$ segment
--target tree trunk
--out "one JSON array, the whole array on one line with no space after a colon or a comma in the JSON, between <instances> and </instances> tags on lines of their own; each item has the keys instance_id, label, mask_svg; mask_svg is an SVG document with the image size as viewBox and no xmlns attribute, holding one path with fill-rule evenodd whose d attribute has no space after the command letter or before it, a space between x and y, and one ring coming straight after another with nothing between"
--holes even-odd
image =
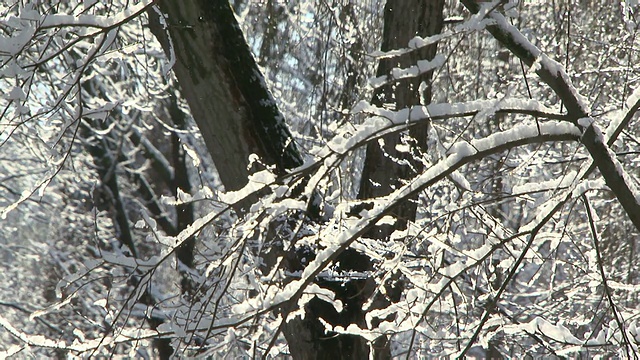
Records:
<instances>
[{"instance_id":1,"label":"tree trunk","mask_svg":"<svg viewBox=\"0 0 640 360\"><path fill-rule=\"evenodd\" d=\"M302 165L302 160L284 120L268 90L229 5L226 0L206 1L173 1L163 0L158 3L161 12L168 15L166 19L160 19L155 11L149 11L151 29L161 42L168 55L176 54L173 69L181 87L181 91L202 134L222 182L227 190L238 190L246 184L250 173L249 156L256 153L266 165L275 165L277 173ZM288 338L292 350L310 348L302 337ZM281 254L282 248L276 248L272 253ZM310 341L319 341L314 332ZM312 334L303 330L300 334Z\"/></svg>"},{"instance_id":2,"label":"tree trunk","mask_svg":"<svg viewBox=\"0 0 640 360\"><path fill-rule=\"evenodd\" d=\"M276 105L252 56L227 0L206 1L202 0L179 1L175 0L162 0L158 2L159 11L168 16L160 20L156 11L149 11L150 27L169 56L175 56L174 72L179 82L181 91L200 130L226 190L238 190L246 184L251 170L249 160L250 154L257 154L265 164L275 165L277 173L302 165L302 160L283 118Z\"/></svg>"},{"instance_id":3,"label":"tree trunk","mask_svg":"<svg viewBox=\"0 0 640 360\"><path fill-rule=\"evenodd\" d=\"M167 14L167 18L160 19L155 11L149 12L151 27L168 54L175 55L174 71L196 122L199 126L226 190L236 190L246 184L250 172L248 159L251 154L257 154L264 163L275 165L278 173L302 164L301 157L294 144L282 116L270 95L229 5L225 0L208 1L200 0L183 1L163 0L157 2L161 13ZM293 320L286 325L283 330L293 357L297 359L355 359L368 358L371 346L360 336L328 334L317 318L321 317L332 324L346 326L350 324L365 326L362 305L373 291L375 284L370 280L351 281L344 286L328 282L319 285L332 289L345 304L345 311L337 314L330 305L318 299L311 301L306 309L306 318ZM411 2L389 1L385 17L385 43L382 50L405 46L414 35L426 35L439 32L442 22L442 0L426 4L412 0ZM388 180L390 175L373 166L383 155L368 154L366 176L372 176L372 180L384 179L386 194L392 185ZM349 251L347 255L351 269L367 271L372 267L367 256ZM406 94L399 90L393 95L398 107L416 104L421 95L415 90ZM436 47L430 47L403 58L403 65L414 65L416 59L433 57ZM411 131L422 144L426 139L425 130L416 129ZM376 352L378 358L390 357L389 350L384 341L379 345L386 351ZM365 184L361 197L378 195ZM430 80L430 74L413 80L418 86L423 79ZM381 65L381 71L388 71L394 64ZM407 169L398 169L396 174L406 174ZM430 90L424 95L430 97Z\"/></svg>"},{"instance_id":4,"label":"tree trunk","mask_svg":"<svg viewBox=\"0 0 640 360\"><path fill-rule=\"evenodd\" d=\"M126 208L120 195L118 180L118 173L116 169L118 161L117 157L118 153L109 148L108 142L111 133L104 139L97 138L93 143L86 144L87 148L93 159L100 179L101 185L97 191L98 202L96 206L105 208L112 217L114 226L116 230L116 237L120 244L125 245L130 250L133 257L137 258L138 256L132 234ZM154 339L154 346L158 352L159 359L169 359L174 352L170 339L162 338ZM153 295L146 291L141 297L140 302L149 306L155 306L157 302ZM148 316L147 321L152 329L157 329L158 326L163 323L163 320L152 316ZM84 138L91 138L90 134L93 131L87 123L81 122L82 132L86 133ZM109 126L105 122L96 122L93 123L99 129L104 130Z\"/></svg>"},{"instance_id":5,"label":"tree trunk","mask_svg":"<svg viewBox=\"0 0 640 360\"><path fill-rule=\"evenodd\" d=\"M316 319L321 318L334 326L338 325L346 328L350 324L355 324L362 328L366 328L364 304L374 292L376 285L373 279L353 280L346 283L320 282L321 286L332 290L345 306L339 314L330 305L316 298L308 304L306 310L307 318L299 323L292 322L284 328L293 357L297 359L368 359L372 349L374 359L391 359L389 343L385 336L372 344L360 336L326 333L324 326ZM410 179L413 175L422 171L422 163L416 159L426 150L428 124L409 128L407 140L412 147L412 153L401 153L396 150L396 145L400 144L403 134L390 134L384 137L385 146L381 148L377 142L368 144L359 195L360 199L387 195L405 179ZM443 23L443 11L444 1L388 0L385 9L383 42L380 50L385 51L407 47L410 40L416 36L427 36L440 33ZM378 106L393 104L397 110L431 100L431 71L417 77L400 81L381 87L376 91L372 102ZM379 65L377 76L388 75L394 67L408 67L416 64L417 60L430 60L434 58L437 44L434 44L406 55L382 60ZM339 256L338 262L343 265L341 270L366 272L374 269L370 259L354 250L349 249ZM398 222L393 228L402 229L406 227L406 222L415 218L417 204L414 198L393 210ZM399 301L401 288L387 290L388 299L375 299L373 307L387 306L390 301ZM389 227L370 230L369 238L386 239L393 230ZM406 161L412 166L400 165L384 154ZM354 208L355 215L360 211Z\"/></svg>"},{"instance_id":6,"label":"tree trunk","mask_svg":"<svg viewBox=\"0 0 640 360\"><path fill-rule=\"evenodd\" d=\"M402 143L403 134L394 133L383 137L384 146L372 142L367 146L365 163L358 198L363 199L387 195L405 179L409 179L414 175L422 171L422 162L415 160L426 150L428 124L424 123L409 129L408 133L409 137L403 136L411 147L411 153L399 152L396 147ZM426 37L440 33L443 23L443 12L444 0L425 1L413 0L388 0L384 12L384 29L381 50L386 51L407 47L410 40L416 36ZM432 70L417 77L397 81L379 88L374 93L372 103L378 106L393 106L398 110L425 102L424 106L431 101L431 86ZM436 54L437 44L432 44L421 49L398 57L381 59L376 76L388 76L393 68L404 68L414 65L420 60L432 60ZM395 215L400 223L397 228L404 228L407 220L415 219L416 205L414 200L395 210ZM406 161L410 165L400 165L394 158ZM390 234L379 234L378 237L384 238Z\"/></svg>"}]
</instances>

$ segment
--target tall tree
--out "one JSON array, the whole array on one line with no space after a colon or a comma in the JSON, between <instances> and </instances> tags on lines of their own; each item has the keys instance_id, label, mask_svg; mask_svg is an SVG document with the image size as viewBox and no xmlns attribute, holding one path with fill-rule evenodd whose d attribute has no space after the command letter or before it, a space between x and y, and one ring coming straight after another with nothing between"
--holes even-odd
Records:
<instances>
[{"instance_id":1,"label":"tall tree","mask_svg":"<svg viewBox=\"0 0 640 360\"><path fill-rule=\"evenodd\" d=\"M248 167L246 161L252 153L256 153L282 171L301 165L300 156L291 141L291 136L283 123L283 119L267 90L227 1L220 1L203 9L199 3L174 3L160 2L160 9L169 16L163 22L171 39L166 37L160 21L154 21L155 33L161 38L167 52L176 54L176 74L191 108L196 110L193 115L204 133L214 160L224 174L242 174L234 178L223 178L223 183L231 190L243 185L248 174L241 173ZM367 339L351 335L327 334L319 318L334 326L354 324L366 328L364 305L373 294L376 282L369 279L364 281L355 280L337 286L325 283L346 305L341 313L333 313L330 306L318 298L307 306L304 321L293 320L284 328L293 357L301 359L324 358L368 358L369 346ZM382 138L385 147L373 143L368 145L359 194L361 199L386 195L416 174L422 171L423 166L419 159L426 150L428 122L410 128L408 134L391 134ZM440 33L443 23L443 1L429 2L388 1L385 7L382 52L406 46L416 36L425 37ZM378 76L389 76L389 81L375 92L373 103L378 105L395 104L396 110L430 102L432 69L408 80L393 79L391 72L396 67L409 67L420 61L433 61L438 44L433 44L407 55L382 60L378 69ZM344 266L339 271L373 271L369 260L352 250L337 258ZM407 222L415 218L418 199L414 198L395 208L393 215L399 223L396 229L404 231ZM385 341L376 358L390 358L390 352ZM398 152L403 137L408 144L412 152ZM222 147L220 138L227 141L235 137L235 141ZM383 239L390 235L388 230L386 234L371 234ZM179 23L199 25L180 28ZM353 267L357 263L364 264L363 268ZM269 31L274 31L274 24L269 24ZM274 144L269 147L251 144ZM270 1L267 6L272 9L273 5ZM266 37L271 40L272 36L269 32ZM222 114L212 118L210 114ZM177 48L170 48L172 42Z\"/></svg>"},{"instance_id":2,"label":"tall tree","mask_svg":"<svg viewBox=\"0 0 640 360\"><path fill-rule=\"evenodd\" d=\"M355 335L327 334L324 325L320 323L320 318L333 326L347 327L352 324L367 329L366 315L369 310L367 303L376 293L377 287L376 280L370 278L362 279L326 281L321 284L332 290L345 305L342 311L336 312L332 306L319 299L310 302L306 309L306 317L303 323L290 325L287 333L293 356L302 359L322 358L327 359L368 358L372 345L375 358L383 359L391 357L388 339L384 336L373 343L362 337ZM363 200L387 195L423 170L421 159L427 149L427 135L429 123L425 122L411 127L404 133L391 133L367 145L358 198ZM437 47L436 43L409 54L388 57L380 61L377 72L378 77L384 79L384 84L376 89L372 103L380 107L389 106L395 110L406 109L419 104L427 105L431 101L432 70L424 70L420 75L407 79L395 79L391 73L394 69L411 67L420 62L430 62L435 56ZM427 37L440 33L443 25L443 11L444 1L390 1L386 2L384 10L384 26L381 51L386 52L407 46L416 36ZM417 204L417 195L390 211L396 222L393 226L374 227L365 236L386 241L394 230L405 230L408 222L415 219ZM336 259L341 265L335 269L345 273L354 272L372 273L376 265L367 256L354 249L348 249ZM402 291L397 278L396 283L386 292L388 299L378 299L374 301L375 306L382 307L388 306L389 300L397 302ZM356 214L367 204L351 210ZM301 346L293 342L300 342L301 337L306 342ZM399 150L401 145L405 145L410 151Z\"/></svg>"},{"instance_id":3,"label":"tall tree","mask_svg":"<svg viewBox=\"0 0 640 360\"><path fill-rule=\"evenodd\" d=\"M182 2L168 1L159 2L160 14L149 10L153 30L166 50L176 61L173 69L180 83L181 91L189 105L222 180L227 190L237 190L246 184L251 169L250 154L257 154L265 164L276 166L277 173L300 166L302 161L282 116L269 92L246 43L228 1L221 0L205 4L197 1Z\"/></svg>"}]
</instances>

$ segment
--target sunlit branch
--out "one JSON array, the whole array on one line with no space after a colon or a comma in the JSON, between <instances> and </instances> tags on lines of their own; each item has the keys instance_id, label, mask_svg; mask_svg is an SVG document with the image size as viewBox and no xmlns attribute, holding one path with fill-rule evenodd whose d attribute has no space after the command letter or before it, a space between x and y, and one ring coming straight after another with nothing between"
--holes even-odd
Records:
<instances>
[{"instance_id":1,"label":"sunlit branch","mask_svg":"<svg viewBox=\"0 0 640 360\"><path fill-rule=\"evenodd\" d=\"M629 182L630 177L624 170L607 145L603 141L602 133L591 116L587 104L573 85L571 80L561 64L551 59L533 44L514 26L509 23L503 15L496 11L492 10L486 15L495 22L486 26L487 30L503 45L534 70L541 80L551 87L562 101L567 110L568 120L580 128L582 132L581 143L587 148L600 172L637 229L640 230L640 194L633 184ZM487 10L485 5L481 5L475 0L462 0L463 4L473 13Z\"/></svg>"}]
</instances>

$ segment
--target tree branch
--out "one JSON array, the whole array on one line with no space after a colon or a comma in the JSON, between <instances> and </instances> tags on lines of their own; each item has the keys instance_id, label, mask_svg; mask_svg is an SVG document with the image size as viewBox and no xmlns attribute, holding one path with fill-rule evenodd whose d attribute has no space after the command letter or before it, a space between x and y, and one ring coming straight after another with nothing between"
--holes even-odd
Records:
<instances>
[{"instance_id":1,"label":"tree branch","mask_svg":"<svg viewBox=\"0 0 640 360\"><path fill-rule=\"evenodd\" d=\"M567 110L568 120L580 128L582 132L581 143L585 146L609 187L614 193L636 228L640 231L640 196L637 190L629 180L630 178L605 142L602 133L591 116L585 101L579 94L561 64L551 59L527 39L515 26L511 25L503 15L493 10L488 11L487 5L481 5L475 0L461 0L465 7L474 14L487 10L487 17L493 20L492 24L486 26L487 30L504 46L521 59L524 63L533 68L542 81L552 88L561 100Z\"/></svg>"}]
</instances>

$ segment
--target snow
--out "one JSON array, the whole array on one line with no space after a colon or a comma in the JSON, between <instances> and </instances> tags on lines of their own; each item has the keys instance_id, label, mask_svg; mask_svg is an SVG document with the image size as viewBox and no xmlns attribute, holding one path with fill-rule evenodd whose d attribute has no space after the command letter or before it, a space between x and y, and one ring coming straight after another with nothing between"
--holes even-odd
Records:
<instances>
[{"instance_id":1,"label":"snow","mask_svg":"<svg viewBox=\"0 0 640 360\"><path fill-rule=\"evenodd\" d=\"M130 343L132 339L139 339L152 338L157 336L158 332L154 330L147 330L135 327L133 328L126 328L119 330L117 336L99 336L95 339L89 339L82 343L75 342L71 344L67 344L62 340L59 341L48 339L40 335L32 335L19 330L10 324L12 323L0 314L0 327L5 329L27 346L55 349L62 349L73 352L86 352L103 347L108 347L120 343ZM12 348L13 351L19 351L24 349L24 346L17 350ZM0 355L4 355L1 351Z\"/></svg>"},{"instance_id":2,"label":"snow","mask_svg":"<svg viewBox=\"0 0 640 360\"><path fill-rule=\"evenodd\" d=\"M565 135L580 136L580 130L575 126L567 122L550 121L538 124L519 125L509 130L495 133L484 139L477 139L470 142L459 142L452 146L448 156L444 159L426 170L412 181L385 197L377 198L373 203L373 208L347 228L343 228L337 233L332 226L326 227L314 237L318 239L323 248L316 255L316 259L310 263L303 271L300 278L290 282L280 291L267 294L259 308L264 308L285 302L298 294L302 294L302 290L332 262L340 249L344 249L354 242L370 226L376 223L385 216L387 209L411 195L449 174L471 160L474 155L480 152L490 153L493 149L499 149L513 142L529 139L538 139L538 125L542 135ZM470 252L468 256L472 261L487 254L490 249L488 245ZM452 276L463 270L465 265L460 262L447 267L446 275Z\"/></svg>"},{"instance_id":3,"label":"snow","mask_svg":"<svg viewBox=\"0 0 640 360\"><path fill-rule=\"evenodd\" d=\"M594 121L594 119L589 117L584 117L579 119L578 119L577 123L581 126L586 128L587 127L591 126L591 125Z\"/></svg>"},{"instance_id":4,"label":"snow","mask_svg":"<svg viewBox=\"0 0 640 360\"><path fill-rule=\"evenodd\" d=\"M191 148L186 142L182 142L182 148L183 148L185 152L191 160L192 164L194 168L198 168L200 166L201 162L200 158L198 154L195 149Z\"/></svg>"},{"instance_id":5,"label":"snow","mask_svg":"<svg viewBox=\"0 0 640 360\"><path fill-rule=\"evenodd\" d=\"M63 340L57 341L48 339L43 336L37 335L29 335L22 332L11 325L11 322L6 319L0 314L0 327L2 327L14 336L19 339L24 343L28 345L35 346L40 346L48 348L68 348Z\"/></svg>"},{"instance_id":6,"label":"snow","mask_svg":"<svg viewBox=\"0 0 640 360\"><path fill-rule=\"evenodd\" d=\"M308 302L312 300L315 297L317 297L332 305L337 312L341 312L343 309L343 305L341 301L335 299L335 294L331 291L327 289L322 288L316 284L310 284L302 295L298 301L298 305L300 308L304 308Z\"/></svg>"},{"instance_id":7,"label":"snow","mask_svg":"<svg viewBox=\"0 0 640 360\"><path fill-rule=\"evenodd\" d=\"M578 198L584 194L588 191L593 190L606 189L607 187L604 179L601 178L593 180L582 180L577 184L572 192L572 198Z\"/></svg>"},{"instance_id":8,"label":"snow","mask_svg":"<svg viewBox=\"0 0 640 360\"><path fill-rule=\"evenodd\" d=\"M447 31L442 33L427 37L416 37L409 41L408 48L402 49L397 49L384 52L382 51L375 51L369 54L370 56L378 59L382 59L396 57L435 43L452 36L456 33L453 31Z\"/></svg>"},{"instance_id":9,"label":"snow","mask_svg":"<svg viewBox=\"0 0 640 360\"><path fill-rule=\"evenodd\" d=\"M16 86L11 89L6 97L6 99L11 100L24 100L26 99L26 95L22 88Z\"/></svg>"},{"instance_id":10,"label":"snow","mask_svg":"<svg viewBox=\"0 0 640 360\"><path fill-rule=\"evenodd\" d=\"M627 99L625 102L626 108L631 109L637 106L637 103L640 102L640 86L638 86Z\"/></svg>"},{"instance_id":11,"label":"snow","mask_svg":"<svg viewBox=\"0 0 640 360\"><path fill-rule=\"evenodd\" d=\"M65 27L69 26L78 27L93 27L103 29L112 28L127 21L132 18L137 16L145 11L153 2L151 1L142 1L134 5L129 6L119 13L112 16L84 15L79 15L51 14L41 15L34 10L21 14L21 18L28 20L36 21L40 21L40 28Z\"/></svg>"},{"instance_id":12,"label":"snow","mask_svg":"<svg viewBox=\"0 0 640 360\"><path fill-rule=\"evenodd\" d=\"M277 202L277 203L268 204L268 208L276 210L274 213L276 214L281 214L286 212L290 210L295 210L306 211L307 205L305 201L287 198Z\"/></svg>"},{"instance_id":13,"label":"snow","mask_svg":"<svg viewBox=\"0 0 640 360\"><path fill-rule=\"evenodd\" d=\"M458 171L454 171L454 172L450 174L451 180L458 186L463 190L467 191L471 190L471 185L467 179Z\"/></svg>"},{"instance_id":14,"label":"snow","mask_svg":"<svg viewBox=\"0 0 640 360\"><path fill-rule=\"evenodd\" d=\"M506 212L495 216L483 212L476 174L469 173L464 165L503 149L509 149L519 142L540 143L543 139L540 135L570 135L578 138L581 135L580 128L599 124L600 118L594 123L594 118L585 117L577 122L578 126L570 124L558 112L545 107L541 101L540 103L529 99L515 99L510 96L499 100L480 100L460 103L432 104L394 111L374 107L368 102L361 102L352 109L356 123L364 118L363 124L349 124L339 128L338 125L329 125L338 134L324 146L316 146L305 160L305 165L294 170L296 176L310 174L311 180L304 186L307 196L317 189L322 193L332 193L328 201L336 201L336 211L328 215L327 223L320 223L317 234L307 236L298 240L304 244L319 244L320 252L317 261L313 261L309 269L295 273L298 277L285 286L275 270L273 278L254 276L251 272L255 253L247 251L239 261L239 274L225 278L223 280L230 280L231 290L222 298L221 307L229 310L235 303L241 303L232 308L237 315L228 312L218 314L219 318L204 316L199 329L206 329L207 326L232 326L234 321L249 321L248 324L255 318L255 342L253 345L257 351L264 349L264 339L270 335L276 326L269 322L274 316L265 316L266 321L257 317L265 315L268 307L289 300L291 296L298 296L297 303L302 306L314 296L319 296L330 302L338 312L345 304L335 301L333 293L319 287L312 282L321 279L340 281L358 278L371 278L380 283L386 270L400 269L416 287L408 289L406 300L384 309L376 309L367 313L366 320L371 324L373 314L383 317L394 312L398 314L394 321L381 322L379 328L374 330L362 329L356 326L334 328L339 332L358 334L374 340L381 330L393 332L417 330L421 336L434 336L437 330L442 336L444 347L456 340L451 340L453 331L445 325L445 329L428 329L434 325L420 316L423 311L438 317L440 311L452 311L451 299L447 291L439 298L430 292L439 294L452 283L440 279L444 275L461 279L477 269L484 270L478 261L492 252L497 239L514 235L510 226L518 227L513 221L500 218L503 216L514 216L503 209L509 208L507 201L512 199L499 200L500 203L495 203L497 210ZM261 246L260 241L266 238L248 235L248 229L259 228L270 222L272 217L292 209L305 210L307 203L298 199L285 198L290 195L290 186L268 172L253 175L249 185L237 192L220 193L220 197L231 206L222 207L213 201L198 202L199 214L207 213L176 237L158 237L167 246L161 250L162 255L146 261L111 253L102 258L118 269L123 268L121 273L136 268L145 271L156 267L160 262L173 258L170 253L185 240L202 230L204 226L225 215L237 203L252 197L262 189L270 188L272 190L253 207L257 211L246 215L247 218L232 224L226 223L215 231L205 232L200 237L204 242L201 250L210 252L202 255L205 262L200 262L202 276L220 277L219 269L238 260L235 243L241 244L249 238L249 246ZM359 150L368 142L375 141L381 134L403 131L411 124L432 122L430 138L435 146L429 144L429 162L425 159L425 172L414 179L409 180L390 195L373 200L374 207L361 213L360 219L343 214L348 210L347 201L343 199L350 184L338 182L341 178L331 173L346 159L350 159L354 153L358 162L362 152ZM544 220L545 212L567 198L565 196L577 197L592 189L603 188L605 185L602 179L583 180L584 171L592 163L588 160L582 163L572 162L567 166L580 166L579 173L563 173L563 176L546 181L534 182L509 188L516 176L507 171L501 174L509 183L505 191L507 197L519 191L549 191L558 194L541 207L524 204L523 216L537 216L535 220ZM390 206L407 200L406 199L424 189L429 203L425 216L427 219L420 223L411 223L406 231L396 231L388 244L361 239L361 230L377 222L378 224L395 224L396 218L386 215ZM370 272L331 271L331 261L335 261L334 253L349 246L369 255L380 263L376 273ZM475 124L464 133L458 125L468 119L452 119L454 117L475 116L482 128L483 119L505 110L512 113L539 115L539 122L521 120L524 116L519 116L512 123L511 118L506 122L499 123L502 129L509 129L485 137L483 128L476 132ZM516 332L533 332L550 336L554 339L575 341L569 329L574 328L561 322L557 323L545 319L532 319L531 313L519 317L518 321L531 321L522 325L520 328L514 327L511 330ZM109 111L103 104L93 103L84 107L75 104L73 98L76 89L73 86L62 90L66 91L65 96L60 97L61 102L50 106L63 106L63 110L82 114L85 118L104 119ZM544 228L549 231L560 229L549 247L571 245L566 240L580 233L571 228L574 225L563 222L570 210L564 211L554 218L556 223ZM60 26L80 26L79 21L85 21L90 27L82 30L86 34L105 34L100 26L110 23L114 18L92 18L88 16L83 20L79 16L74 23L63 15L49 18L50 24L58 22ZM412 68L394 68L391 75L394 79L419 75L422 72L436 67L436 60L444 63L444 57L440 56L433 61L418 62ZM243 331L248 328L244 326L220 330L219 338L212 338L209 344L219 345L223 337L227 343L246 341L249 337ZM526 290L522 296L530 296L526 301L551 300L551 291L535 291L546 285L518 283L516 288ZM490 21L482 17L489 13L472 18L464 27L459 27L445 35L455 43L451 37L481 29ZM89 309L102 314L105 310L98 307L118 308L123 303L117 298L88 297ZM29 35L27 31L16 33L16 38L0 38L0 49L17 52ZM409 247L418 242L420 246L423 243L430 253L434 251L434 258L407 261L402 255L414 250ZM486 285L470 280L473 283L467 284L467 278L451 286L451 293L461 295L462 305L473 305L465 302L472 297L463 287L476 284L478 289ZM545 69L559 77L567 70L539 54L536 59L537 69ZM437 234L436 231L423 226L431 215L436 221L459 223L446 234ZM551 179L545 163L526 163L516 170L530 171L541 179ZM513 266L511 250L517 251L523 237L514 238L512 242L500 247L505 250L507 259L497 266L506 269ZM6 86L5 100L24 100L29 86L21 84L18 87ZM170 337L184 337L186 334L193 334L181 324L169 323L158 330L167 333ZM115 31L104 37L105 45L91 48L92 55L100 56L101 61L110 57L102 55L116 35ZM24 79L20 65L25 63L11 61L0 71L10 77L20 74L20 78ZM408 52L437 41L437 38L416 38L407 44L407 49L399 49ZM41 21L43 18L37 11L25 10L19 20L32 26L34 21ZM198 198L198 195L179 192L177 198L164 202L171 206ZM611 121L606 136L613 134L615 129L625 126L622 121L625 115L622 111ZM100 345L90 338L96 335L82 328L74 332L76 337L87 341L87 344ZM254 286L260 296L247 301L240 294L244 288ZM157 228L153 217L147 216L136 224L138 228ZM598 335L598 340L613 342L613 330L605 331L606 324L603 324L603 331ZM627 106L630 108L640 102L640 91L638 89L627 99ZM611 287L621 291L635 291L637 286L612 282ZM45 344L45 340L17 332L26 330L12 330L33 344ZM452 255L453 265L438 269L442 254ZM90 56L72 60L82 66L96 64L95 57ZM542 263L540 258L544 249L529 253L534 259L525 259L536 264ZM459 195L448 181L441 181L445 176L467 191ZM542 232L537 233L536 242L545 244L552 236ZM75 73L62 74L64 84L80 79ZM42 191L46 185L35 187L27 185L31 189L22 193L28 197L33 195L35 191ZM474 319L471 318L461 337L465 338L473 330ZM154 336L158 334L150 331L145 333L122 332L131 336ZM78 284L82 282L81 276L89 276L93 274L80 273L76 277L70 276L66 280L73 280ZM553 287L567 284L567 279L553 278ZM106 130L94 132L96 135L105 134L116 128L115 123L110 124ZM446 196L436 193L434 198L427 197L437 191L451 191L455 195ZM137 304L135 316L139 316L149 309ZM590 258L593 266L595 255L593 251L584 251L582 255ZM442 214L440 208L451 212L445 220L435 219ZM196 167L206 165L206 161L202 164L194 151L193 162ZM483 342L494 330L485 328L481 336ZM108 337L104 339L104 346L115 343L116 339ZM634 175L634 177L625 179L630 185L635 181L635 174L628 168L629 175ZM554 320L567 315L559 310L557 315L547 317ZM489 321L497 326L502 326L497 315ZM184 306L181 304L170 305L160 302L158 306L175 309L173 306ZM129 100L131 106L143 108L145 105L136 105L136 97ZM194 310L206 310L204 304L198 303L193 307ZM400 144L396 147L399 151L408 151L408 145ZM549 151L551 156L559 155L559 149L552 147ZM524 304L520 302L509 303L509 310L512 304L515 309ZM92 6L97 0L85 0L85 6ZM90 47L99 43L100 35L93 44L84 43L83 46ZM524 266L523 279L529 275L529 270ZM153 236L152 230L136 231L136 233L147 233ZM476 236L485 242L476 242L469 237ZM598 133L599 142L609 138ZM541 294L544 299L534 299L533 294ZM466 80L468 69L459 75ZM286 317L303 314L303 309ZM153 152L150 148L135 149L140 151ZM161 162L168 164L163 156L157 157ZM593 281L593 286L601 286L601 281ZM433 306L428 303L432 300L441 302ZM96 73L93 70L84 71L84 75ZM381 255L385 250L392 255L386 257ZM583 303L573 298L576 307ZM191 147L184 147L190 157ZM390 78L381 77L378 81L384 82ZM393 52L382 54L382 57L391 56ZM109 52L118 53L115 48L109 48ZM624 169L619 165L617 171L624 173ZM356 171L345 165L346 171ZM532 227L522 227L520 230L526 231ZM123 294L114 288L113 294ZM147 105L145 111L155 110ZM577 297L585 295L580 289ZM17 198L23 188L17 189ZM75 342L71 348L74 349L79 345ZM520 151L510 153L513 155L523 153ZM615 155L609 151L609 156L615 158ZM210 190L208 198L214 197ZM585 271L590 270L589 266L584 266ZM430 349L427 342L423 348ZM76 11L83 11L79 5ZM512 124L517 122L517 126L511 128ZM8 350L18 352L14 347ZM305 108L301 107L298 110L303 112ZM539 272L546 273L548 271L543 269ZM452 71L460 70L454 66ZM512 86L514 83L500 85ZM546 120L549 118L563 121ZM509 168L513 163L505 164ZM502 256L496 252L496 258ZM466 97L467 93L458 94ZM508 302L506 295L503 302ZM476 226L474 222L483 223ZM271 281L267 287L264 283ZM79 297L73 300L84 300ZM565 155L562 159L570 159ZM637 197L637 189L633 189ZM545 264L553 263L553 259ZM549 93L543 92L542 97ZM605 219L605 213L600 214ZM572 219L578 219L571 214ZM469 222L465 216L470 216ZM579 97L577 92L573 96ZM437 202L437 206L430 205ZM438 224L439 228L446 229ZM93 318L87 317L90 322ZM206 272L202 268L207 267Z\"/></svg>"},{"instance_id":15,"label":"snow","mask_svg":"<svg viewBox=\"0 0 640 360\"><path fill-rule=\"evenodd\" d=\"M514 42L526 50L536 60L531 68L537 72L542 69L546 70L552 77L559 77L561 82L567 85L568 89L571 93L572 98L576 101L582 114L589 114L590 110L588 104L588 100L579 93L573 84L563 65L547 56L529 40L499 12L492 11L489 15L503 31L509 34L512 38Z\"/></svg>"},{"instance_id":16,"label":"snow","mask_svg":"<svg viewBox=\"0 0 640 360\"><path fill-rule=\"evenodd\" d=\"M417 64L407 68L393 68L389 75L380 76L370 79L369 83L374 89L397 80L416 77L440 67L445 63L446 57L441 54L437 54L432 61L426 60L421 60L417 61Z\"/></svg>"},{"instance_id":17,"label":"snow","mask_svg":"<svg viewBox=\"0 0 640 360\"><path fill-rule=\"evenodd\" d=\"M19 198L19 199L8 205L3 208L0 208L0 219L6 219L8 213L12 211L17 208L20 204L24 202L31 197L34 193L39 192L37 193L42 194L52 179L52 175L48 172L47 172L38 183L34 185L31 189L27 189L23 190Z\"/></svg>"},{"instance_id":18,"label":"snow","mask_svg":"<svg viewBox=\"0 0 640 360\"><path fill-rule=\"evenodd\" d=\"M512 194L522 194L530 192L537 192L569 187L576 181L577 177L577 173L574 171L570 171L561 177L543 181L539 181L534 183L526 182L522 184L514 185L512 188Z\"/></svg>"},{"instance_id":19,"label":"snow","mask_svg":"<svg viewBox=\"0 0 640 360\"><path fill-rule=\"evenodd\" d=\"M380 323L380 328L373 331L365 329L360 328L355 324L349 324L346 329L342 326L337 326L333 327L321 318L320 317L321 322L328 328L337 333L344 334L349 334L356 335L360 336L369 341L373 341L381 336L387 329L383 329L384 325ZM393 332L396 329L389 329L388 328L389 332Z\"/></svg>"},{"instance_id":20,"label":"snow","mask_svg":"<svg viewBox=\"0 0 640 360\"><path fill-rule=\"evenodd\" d=\"M20 31L14 32L11 37L7 37L0 35L0 55L10 57L14 56L25 48L32 39L36 30L34 27L22 27ZM2 73L4 76L11 77L15 76L24 72L20 65L17 64L14 59L9 62L9 67L5 70L3 65Z\"/></svg>"},{"instance_id":21,"label":"snow","mask_svg":"<svg viewBox=\"0 0 640 360\"><path fill-rule=\"evenodd\" d=\"M575 126L567 122L548 121L535 124L529 124L517 125L508 130L492 134L484 138L479 139L475 139L468 143L464 142L458 142L451 147L448 154L459 154L462 156L470 156L478 152L485 151L492 148L498 147L501 145L529 138L535 138L538 134L538 125L542 135L571 135L577 138L581 135L580 130Z\"/></svg>"},{"instance_id":22,"label":"snow","mask_svg":"<svg viewBox=\"0 0 640 360\"><path fill-rule=\"evenodd\" d=\"M525 332L529 334L540 334L559 342L574 345L580 345L584 343L573 335L569 329L562 325L558 324L554 325L547 320L541 317L536 317L527 323L503 325L503 331L507 334L514 334L520 332Z\"/></svg>"},{"instance_id":23,"label":"snow","mask_svg":"<svg viewBox=\"0 0 640 360\"><path fill-rule=\"evenodd\" d=\"M625 109L621 110L617 110L607 114L607 117L610 121L604 133L607 143L611 143L612 136L617 136L623 127L627 126L637 111L640 106L640 87L637 87L627 99L625 103Z\"/></svg>"},{"instance_id":24,"label":"snow","mask_svg":"<svg viewBox=\"0 0 640 360\"><path fill-rule=\"evenodd\" d=\"M36 21L40 21L42 28L65 27L67 26L82 27L107 28L113 25L115 22L105 16L89 15L74 15L54 14L43 16L36 12L36 13L31 12L27 15L21 13L21 19Z\"/></svg>"},{"instance_id":25,"label":"snow","mask_svg":"<svg viewBox=\"0 0 640 360\"><path fill-rule=\"evenodd\" d=\"M361 101L351 110L352 114L366 114L371 116L360 125L356 125L356 132L351 125L341 131L329 141L326 148L316 153L316 156L323 157L332 152L340 154L345 154L363 141L373 136L381 136L390 131L394 131L399 127L424 121L474 115L480 112L493 112L506 111L520 113L555 114L552 110L535 100L516 98L509 98L496 100L482 100L459 103L445 103L431 104L427 106L415 106L397 111L377 107L365 101ZM564 132L570 125L555 123L558 132ZM466 145L460 145L459 151L465 151L469 153L473 149L461 149Z\"/></svg>"},{"instance_id":26,"label":"snow","mask_svg":"<svg viewBox=\"0 0 640 360\"><path fill-rule=\"evenodd\" d=\"M482 30L491 22L485 18L487 11L491 8L486 4L484 4L481 11L477 14L475 14L468 20L456 25L452 30L448 30L431 36L423 37L417 36L410 40L407 45L407 48L396 49L384 52L382 51L375 51L369 54L372 57L380 59L396 57L433 44L440 42L445 39L458 35L462 35Z\"/></svg>"},{"instance_id":27,"label":"snow","mask_svg":"<svg viewBox=\"0 0 640 360\"><path fill-rule=\"evenodd\" d=\"M230 191L219 194L220 201L221 201L227 204L234 204L238 203L245 198L274 182L276 177L273 173L267 170L263 170L249 176L249 181L242 189L235 191Z\"/></svg>"}]
</instances>

